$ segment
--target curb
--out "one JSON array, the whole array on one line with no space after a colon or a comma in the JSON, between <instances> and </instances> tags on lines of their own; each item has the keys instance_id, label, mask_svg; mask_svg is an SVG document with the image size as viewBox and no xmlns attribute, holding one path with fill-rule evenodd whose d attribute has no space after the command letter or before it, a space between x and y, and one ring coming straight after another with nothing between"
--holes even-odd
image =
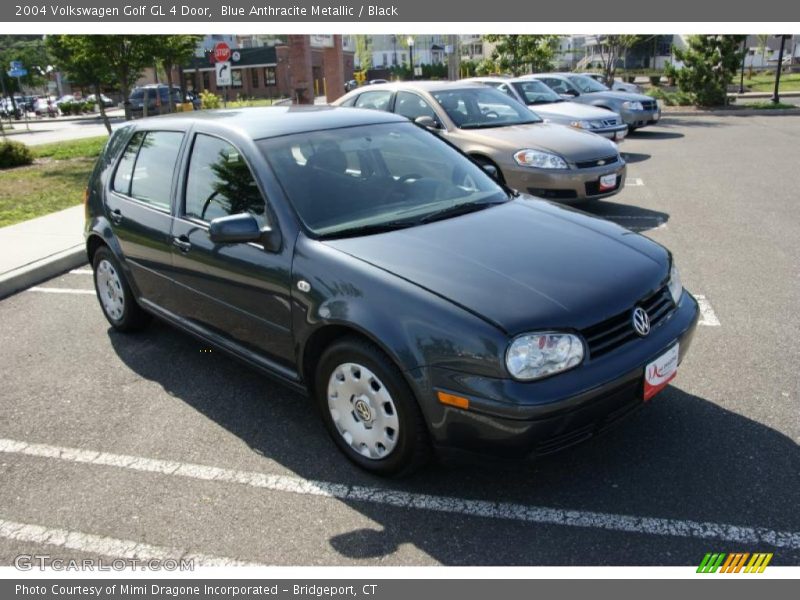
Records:
<instances>
[{"instance_id":1,"label":"curb","mask_svg":"<svg viewBox=\"0 0 800 600\"><path fill-rule=\"evenodd\" d=\"M662 120L671 117L692 117L715 116L795 116L800 115L800 107L789 109L745 109L723 110L708 110L686 111L662 111Z\"/></svg>"},{"instance_id":2,"label":"curb","mask_svg":"<svg viewBox=\"0 0 800 600\"><path fill-rule=\"evenodd\" d=\"M85 247L81 244L33 262L8 272L0 275L0 299L8 296L77 267L87 262Z\"/></svg>"}]
</instances>

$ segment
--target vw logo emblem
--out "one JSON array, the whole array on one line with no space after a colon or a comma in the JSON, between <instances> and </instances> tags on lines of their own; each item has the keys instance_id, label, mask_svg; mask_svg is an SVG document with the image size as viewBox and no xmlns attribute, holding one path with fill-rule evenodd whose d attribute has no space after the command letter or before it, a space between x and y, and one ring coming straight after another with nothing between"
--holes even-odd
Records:
<instances>
[{"instance_id":1,"label":"vw logo emblem","mask_svg":"<svg viewBox=\"0 0 800 600\"><path fill-rule=\"evenodd\" d=\"M606 161L601 159L602 160L598 160L597 163L600 166L602 166L606 164Z\"/></svg>"},{"instance_id":2,"label":"vw logo emblem","mask_svg":"<svg viewBox=\"0 0 800 600\"><path fill-rule=\"evenodd\" d=\"M648 335L650 331L650 321L647 313L642 307L636 307L632 313L632 322L634 329L639 336L644 337Z\"/></svg>"},{"instance_id":3,"label":"vw logo emblem","mask_svg":"<svg viewBox=\"0 0 800 600\"><path fill-rule=\"evenodd\" d=\"M368 422L372 420L372 414L370 409L366 402L362 399L358 399L355 403L354 408L360 419L364 422Z\"/></svg>"}]
</instances>

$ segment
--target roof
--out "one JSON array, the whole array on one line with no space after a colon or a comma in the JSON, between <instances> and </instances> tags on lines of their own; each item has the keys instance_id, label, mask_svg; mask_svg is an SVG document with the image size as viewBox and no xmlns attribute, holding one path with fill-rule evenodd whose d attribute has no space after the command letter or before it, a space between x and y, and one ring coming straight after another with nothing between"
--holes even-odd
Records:
<instances>
[{"instance_id":1,"label":"roof","mask_svg":"<svg viewBox=\"0 0 800 600\"><path fill-rule=\"evenodd\" d=\"M397 90L400 89L416 89L429 92L450 89L454 89L477 88L484 89L484 85L476 82L462 81L403 81L399 82L394 82L383 84L375 84L358 88L359 92L387 89Z\"/></svg>"},{"instance_id":2,"label":"roof","mask_svg":"<svg viewBox=\"0 0 800 600\"><path fill-rule=\"evenodd\" d=\"M409 123L407 118L388 112L328 106L283 106L279 107L260 107L194 111L141 119L134 122L137 127L146 127L157 121L159 127L168 127L172 126L183 129L193 122L206 122L232 130L252 139L261 139L312 131L386 123Z\"/></svg>"}]
</instances>

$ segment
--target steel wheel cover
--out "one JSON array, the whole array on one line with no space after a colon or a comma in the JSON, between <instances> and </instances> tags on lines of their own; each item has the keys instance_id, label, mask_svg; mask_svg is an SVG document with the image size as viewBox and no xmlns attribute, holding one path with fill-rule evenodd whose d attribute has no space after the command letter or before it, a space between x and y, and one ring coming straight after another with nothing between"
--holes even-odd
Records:
<instances>
[{"instance_id":1,"label":"steel wheel cover","mask_svg":"<svg viewBox=\"0 0 800 600\"><path fill-rule=\"evenodd\" d=\"M366 458L374 460L385 458L393 451L399 438L399 420L394 402L387 388L375 374L365 367L356 363L342 363L334 369L329 379L327 392L328 406L332 420L338 432L349 446L355 451Z\"/></svg>"},{"instance_id":2,"label":"steel wheel cover","mask_svg":"<svg viewBox=\"0 0 800 600\"><path fill-rule=\"evenodd\" d=\"M109 261L104 259L98 265L96 272L96 282L97 292L104 310L107 315L114 321L119 321L124 314L125 302L124 292L119 274L113 264Z\"/></svg>"}]
</instances>

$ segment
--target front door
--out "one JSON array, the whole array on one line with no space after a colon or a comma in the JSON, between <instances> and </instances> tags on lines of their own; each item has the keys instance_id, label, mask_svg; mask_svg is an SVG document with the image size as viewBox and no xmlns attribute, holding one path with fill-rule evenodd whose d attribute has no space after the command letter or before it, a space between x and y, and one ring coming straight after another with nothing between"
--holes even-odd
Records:
<instances>
[{"instance_id":1,"label":"front door","mask_svg":"<svg viewBox=\"0 0 800 600\"><path fill-rule=\"evenodd\" d=\"M242 349L259 354L293 369L294 355L291 327L290 287L291 283L291 244L284 243L281 251L271 252L256 243L216 244L209 239L209 222L218 217L249 212L263 225L277 226L269 221L267 203L243 154L229 142L218 137L197 133L192 143L185 182L185 194L172 229L174 278L178 291L180 314L202 330L235 343Z\"/></svg>"}]
</instances>

